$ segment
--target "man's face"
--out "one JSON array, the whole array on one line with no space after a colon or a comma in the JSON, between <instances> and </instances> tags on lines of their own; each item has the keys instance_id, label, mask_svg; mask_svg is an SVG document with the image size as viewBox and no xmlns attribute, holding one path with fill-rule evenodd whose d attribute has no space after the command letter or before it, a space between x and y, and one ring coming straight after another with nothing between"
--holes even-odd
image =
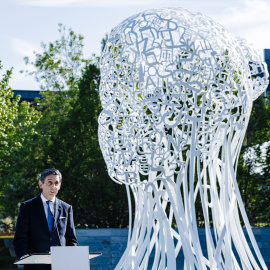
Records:
<instances>
[{"instance_id":1,"label":"man's face","mask_svg":"<svg viewBox=\"0 0 270 270\"><path fill-rule=\"evenodd\" d=\"M44 181L44 185L40 180L39 182L39 186L42 190L42 193L44 197L48 200L52 200L57 194L61 186L61 183L58 175L55 175L51 174L46 177Z\"/></svg>"}]
</instances>

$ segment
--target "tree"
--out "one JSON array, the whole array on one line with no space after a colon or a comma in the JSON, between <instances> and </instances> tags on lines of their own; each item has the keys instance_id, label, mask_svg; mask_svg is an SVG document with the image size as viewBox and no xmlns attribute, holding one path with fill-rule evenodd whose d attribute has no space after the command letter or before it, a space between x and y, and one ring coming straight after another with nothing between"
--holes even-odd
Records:
<instances>
[{"instance_id":1,"label":"tree","mask_svg":"<svg viewBox=\"0 0 270 270\"><path fill-rule=\"evenodd\" d=\"M66 30L66 27L59 23L59 38L55 41L47 44L41 43L43 51L42 53L38 53L34 52L35 56L35 60L30 62L28 57L25 57L25 63L33 66L35 70L31 72L27 71L25 72L35 77L40 84L42 91L43 98L35 102L39 104L38 108L42 113L43 117L39 125L40 132L44 146L47 149L51 143L51 138L58 134L59 126L63 120L67 117L72 107L70 103L78 98L78 84L84 70L90 62L96 62L96 57L93 55L92 59L83 57L84 38L81 34L76 34L72 29ZM49 160L50 153L45 153L48 157Z\"/></svg>"},{"instance_id":2,"label":"tree","mask_svg":"<svg viewBox=\"0 0 270 270\"><path fill-rule=\"evenodd\" d=\"M18 184L15 171L16 171L16 160L20 160L23 158L20 152L29 147L28 140L27 138L36 134L36 126L40 118L40 113L35 110L29 103L25 102L20 103L20 98L18 95L14 100L12 90L9 85L9 81L12 75L12 69L6 71L0 82L0 97L1 101L0 106L0 180L0 216L14 216L14 208L14 206L17 202L15 197L10 196L14 191L16 194L16 185ZM0 63L0 69L2 68L1 61ZM12 197L12 204L11 202Z\"/></svg>"},{"instance_id":3,"label":"tree","mask_svg":"<svg viewBox=\"0 0 270 270\"><path fill-rule=\"evenodd\" d=\"M270 107L266 100L270 100L269 91L268 94L268 99L265 99L262 94L258 99L256 99L253 103L253 107L251 113L251 114L245 139L245 147L249 147L257 144L261 144L270 140Z\"/></svg>"},{"instance_id":4,"label":"tree","mask_svg":"<svg viewBox=\"0 0 270 270\"><path fill-rule=\"evenodd\" d=\"M44 52L40 53L34 52L35 57L35 61L30 61L29 57L24 58L26 64L34 65L35 71L30 72L26 71L29 75L33 75L40 84L40 88L43 90L59 91L77 88L78 82L82 75L82 70L90 63L90 59L83 58L83 36L75 33L72 29L67 30L60 22L58 30L61 37L53 43L51 41L49 44L41 43L41 46Z\"/></svg>"},{"instance_id":5,"label":"tree","mask_svg":"<svg viewBox=\"0 0 270 270\"><path fill-rule=\"evenodd\" d=\"M12 90L9 86L9 81L11 77L12 73L12 69L6 71L2 78L0 82L0 101L1 99L0 108L0 133L1 161L5 163L5 156L15 147L20 146L20 141L17 141L18 138L15 136L16 132L16 128L14 124L14 120L15 120L18 114L18 108L19 96L14 100L12 100L13 96ZM0 70L3 67L0 59Z\"/></svg>"},{"instance_id":6,"label":"tree","mask_svg":"<svg viewBox=\"0 0 270 270\"><path fill-rule=\"evenodd\" d=\"M29 199L40 192L37 186L38 173L46 168L55 167L63 173L63 182L59 197L73 205L75 222L78 227L119 227L128 225L128 212L125 187L120 187L114 183L109 178L99 145L98 138L98 116L101 110L98 91L100 73L96 57L86 60L82 58L83 37L76 34L70 29L68 33L63 31L64 27L59 25L60 38L54 42L43 46L43 53L35 54L36 60L31 62L26 58L27 63L34 65L35 71L31 73L41 84L41 89L47 89L42 92L44 98L35 100L42 117L37 125L37 133L27 137L28 148L23 148L21 152L24 158L19 158L20 152L14 159L17 166L12 170L17 180L11 179L16 185L15 189L9 190L9 195L13 194L16 199L12 207L18 210L18 202ZM16 194L12 191L16 189Z\"/></svg>"},{"instance_id":7,"label":"tree","mask_svg":"<svg viewBox=\"0 0 270 270\"><path fill-rule=\"evenodd\" d=\"M237 176L240 192L245 205L246 211L250 222L253 226L260 225L260 226L269 225L270 211L269 207L270 191L270 173L269 175L270 162L270 107L264 99L262 95L254 102L244 144L241 150L240 157L238 165Z\"/></svg>"},{"instance_id":8,"label":"tree","mask_svg":"<svg viewBox=\"0 0 270 270\"><path fill-rule=\"evenodd\" d=\"M77 227L116 227L128 225L128 210L125 187L116 184L110 180L102 154L99 146L98 137L98 116L102 108L100 103L98 91L100 72L98 67L90 63L79 83L79 87L78 98L71 103L72 109L69 113L66 119L61 122L59 126L59 133L51 139L53 142L50 149L52 162L58 168L62 171L64 179L62 189L59 196L73 205L74 209L74 217ZM58 151L54 151L57 144Z\"/></svg>"}]
</instances>

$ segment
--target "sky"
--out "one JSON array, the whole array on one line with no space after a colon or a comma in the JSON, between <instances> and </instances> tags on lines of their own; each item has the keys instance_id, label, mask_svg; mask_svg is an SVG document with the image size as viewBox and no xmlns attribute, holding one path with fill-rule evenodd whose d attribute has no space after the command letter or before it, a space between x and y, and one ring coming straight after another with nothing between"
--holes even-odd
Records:
<instances>
[{"instance_id":1,"label":"sky","mask_svg":"<svg viewBox=\"0 0 270 270\"><path fill-rule=\"evenodd\" d=\"M84 35L84 56L89 57L94 53L100 56L101 45L101 41L111 30L125 19L144 10L165 7L181 7L203 13L222 25L234 35L243 37L250 42L262 52L266 48L270 49L270 0L158 0L0 0L0 57L3 67L0 76L6 70L13 67L13 75L9 85L15 90L39 90L39 85L32 76L27 76L19 71L30 69L25 64L23 58L26 56L33 58L33 51L42 52L40 44L52 42L59 38L58 29L58 24L61 23L68 28L72 28L77 33Z\"/></svg>"}]
</instances>

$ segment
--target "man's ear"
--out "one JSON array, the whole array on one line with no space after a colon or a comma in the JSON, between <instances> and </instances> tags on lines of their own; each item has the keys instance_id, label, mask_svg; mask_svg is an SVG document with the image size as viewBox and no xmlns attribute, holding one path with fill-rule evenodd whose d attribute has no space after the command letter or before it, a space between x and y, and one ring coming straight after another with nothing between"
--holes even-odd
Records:
<instances>
[{"instance_id":1,"label":"man's ear","mask_svg":"<svg viewBox=\"0 0 270 270\"><path fill-rule=\"evenodd\" d=\"M39 183L39 186L42 190L42 182L41 181L37 182Z\"/></svg>"}]
</instances>

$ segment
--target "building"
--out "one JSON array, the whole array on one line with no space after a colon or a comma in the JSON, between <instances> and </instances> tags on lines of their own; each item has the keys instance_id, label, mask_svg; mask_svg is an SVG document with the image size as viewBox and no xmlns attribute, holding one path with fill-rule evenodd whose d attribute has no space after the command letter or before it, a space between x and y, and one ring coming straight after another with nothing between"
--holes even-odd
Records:
<instances>
[{"instance_id":1,"label":"building","mask_svg":"<svg viewBox=\"0 0 270 270\"><path fill-rule=\"evenodd\" d=\"M39 90L13 90L14 94L14 98L18 95L22 96L21 97L21 101L24 101L33 102L35 98L42 98L42 95L41 95Z\"/></svg>"}]
</instances>

